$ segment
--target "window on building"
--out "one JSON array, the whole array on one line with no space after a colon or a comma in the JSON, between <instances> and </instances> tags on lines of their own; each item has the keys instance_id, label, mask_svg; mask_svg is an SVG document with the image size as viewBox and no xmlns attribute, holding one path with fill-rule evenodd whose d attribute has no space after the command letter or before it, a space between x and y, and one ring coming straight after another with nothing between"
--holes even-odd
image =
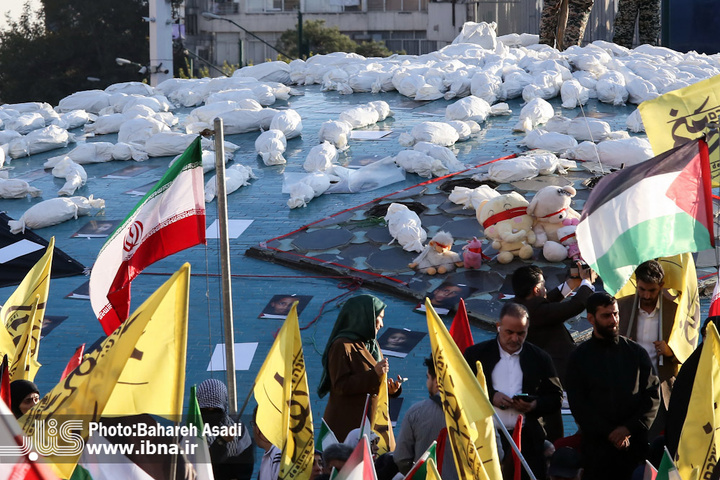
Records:
<instances>
[{"instance_id":1,"label":"window on building","mask_svg":"<svg viewBox=\"0 0 720 480\"><path fill-rule=\"evenodd\" d=\"M186 14L185 19L185 31L186 35L197 35L198 31L197 20L197 14Z\"/></svg>"}]
</instances>

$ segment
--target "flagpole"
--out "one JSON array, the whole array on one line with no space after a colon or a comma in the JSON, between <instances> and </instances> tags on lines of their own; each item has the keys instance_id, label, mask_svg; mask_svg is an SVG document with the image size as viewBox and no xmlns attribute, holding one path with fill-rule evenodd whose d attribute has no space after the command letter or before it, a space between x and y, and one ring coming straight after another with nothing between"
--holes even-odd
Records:
<instances>
[{"instance_id":1,"label":"flagpole","mask_svg":"<svg viewBox=\"0 0 720 480\"><path fill-rule=\"evenodd\" d=\"M225 343L226 369L226 381L227 385L230 416L234 418L237 413L237 393L235 369L234 340L232 303L232 293L230 275L229 243L226 187L225 178L225 161L223 123L222 118L214 118L214 128L217 205L217 213L219 225L219 240L221 263L221 287L223 303L223 316Z\"/></svg>"},{"instance_id":2,"label":"flagpole","mask_svg":"<svg viewBox=\"0 0 720 480\"><path fill-rule=\"evenodd\" d=\"M520 460L522 465L528 474L531 480L537 480L537 479L527 463L524 457L521 453L518 447L513 440L510 434L496 412L494 410L493 414L496 425L500 427L501 431L505 437L508 441L511 447Z\"/></svg>"}]
</instances>

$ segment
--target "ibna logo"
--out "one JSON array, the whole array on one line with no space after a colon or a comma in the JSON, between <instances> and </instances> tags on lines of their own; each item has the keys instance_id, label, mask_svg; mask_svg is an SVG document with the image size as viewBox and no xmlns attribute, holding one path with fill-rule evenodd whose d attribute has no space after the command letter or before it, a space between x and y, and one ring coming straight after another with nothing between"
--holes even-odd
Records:
<instances>
[{"instance_id":1,"label":"ibna logo","mask_svg":"<svg viewBox=\"0 0 720 480\"><path fill-rule=\"evenodd\" d=\"M82 430L84 423L80 420L66 420L59 425L57 419L51 419L46 422L41 420L34 420L34 430L32 436L22 436L22 444L10 446L0 445L0 457L17 457L27 455L31 461L37 460L40 456L77 456L84 450L84 441L81 435L74 432Z\"/></svg>"}]
</instances>

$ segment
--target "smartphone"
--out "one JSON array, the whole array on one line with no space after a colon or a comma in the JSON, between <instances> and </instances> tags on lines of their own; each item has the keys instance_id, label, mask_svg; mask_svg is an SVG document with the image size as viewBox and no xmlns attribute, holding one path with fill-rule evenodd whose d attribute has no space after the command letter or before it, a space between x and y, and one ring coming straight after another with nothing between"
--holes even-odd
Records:
<instances>
[{"instance_id":1,"label":"smartphone","mask_svg":"<svg viewBox=\"0 0 720 480\"><path fill-rule=\"evenodd\" d=\"M518 399L528 403L536 400L537 396L536 395L532 395L525 393L521 393L513 396L513 400L517 400Z\"/></svg>"}]
</instances>

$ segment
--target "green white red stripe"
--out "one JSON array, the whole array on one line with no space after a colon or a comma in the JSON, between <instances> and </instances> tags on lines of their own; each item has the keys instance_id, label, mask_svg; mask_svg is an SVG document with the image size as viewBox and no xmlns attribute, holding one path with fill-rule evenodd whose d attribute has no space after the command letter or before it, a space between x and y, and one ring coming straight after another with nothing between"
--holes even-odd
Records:
<instances>
[{"instance_id":1,"label":"green white red stripe","mask_svg":"<svg viewBox=\"0 0 720 480\"><path fill-rule=\"evenodd\" d=\"M91 273L89 285L92 307L106 334L110 334L128 317L130 308L130 288L132 280L145 268L154 262L187 248L205 242L205 213L204 190L200 137L199 136L173 164L152 190L145 195L106 242L99 253Z\"/></svg>"},{"instance_id":2,"label":"green white red stripe","mask_svg":"<svg viewBox=\"0 0 720 480\"><path fill-rule=\"evenodd\" d=\"M585 204L576 235L582 257L601 277L608 292L615 293L624 285L639 264L649 259L708 249L714 245L710 177L707 144L699 138L644 162L607 175L596 186Z\"/></svg>"}]
</instances>

